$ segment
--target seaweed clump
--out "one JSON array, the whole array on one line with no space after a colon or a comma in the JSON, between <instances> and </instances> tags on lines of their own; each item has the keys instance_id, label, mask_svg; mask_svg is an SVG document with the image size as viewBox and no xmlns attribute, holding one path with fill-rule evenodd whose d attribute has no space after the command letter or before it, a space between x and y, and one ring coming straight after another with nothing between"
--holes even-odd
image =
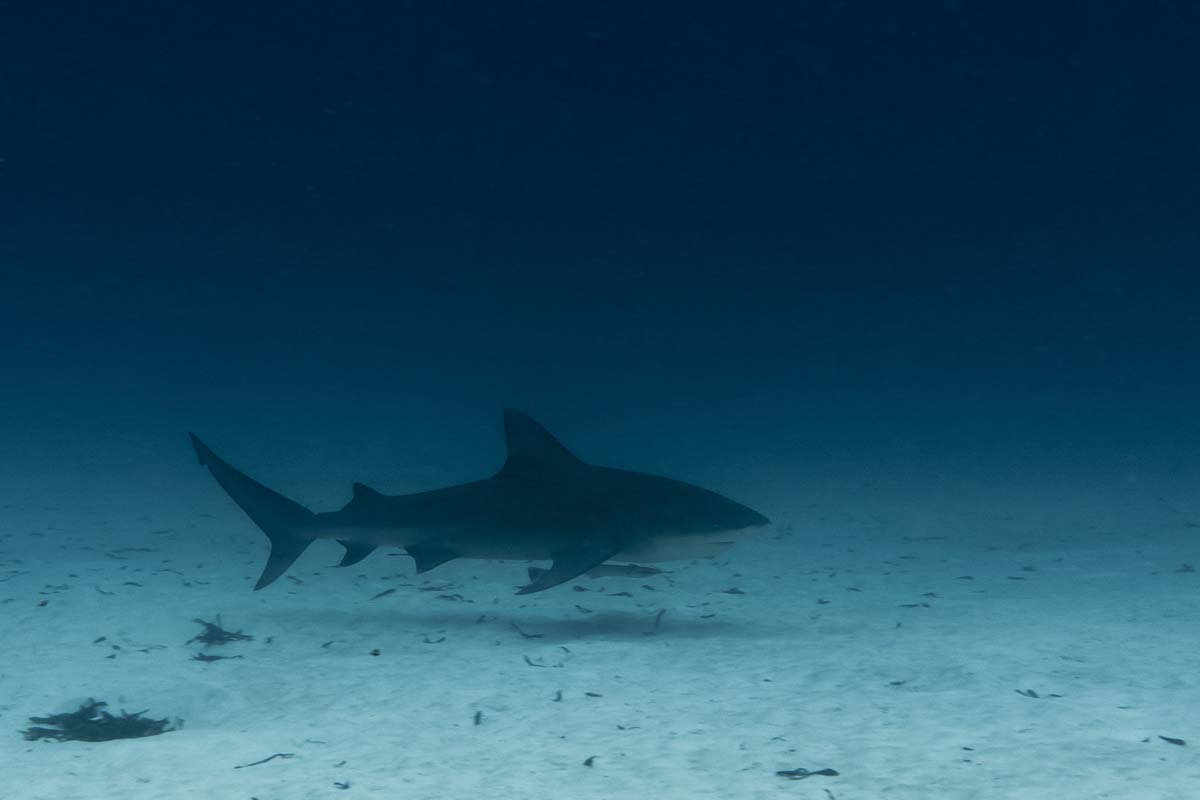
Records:
<instances>
[{"instance_id":1,"label":"seaweed clump","mask_svg":"<svg viewBox=\"0 0 1200 800\"><path fill-rule=\"evenodd\" d=\"M204 626L204 631L191 639L186 643L199 642L206 646L221 645L235 641L248 641L253 640L253 636L245 634L241 631L232 632L224 629L220 626L221 621L219 614L216 623L209 622L201 619L193 619L193 622Z\"/></svg>"},{"instance_id":2,"label":"seaweed clump","mask_svg":"<svg viewBox=\"0 0 1200 800\"><path fill-rule=\"evenodd\" d=\"M176 729L165 719L157 720L144 717L144 711L130 714L122 710L120 717L103 710L107 703L89 698L77 711L41 717L30 717L30 722L40 726L55 726L51 727L31 727L23 732L24 738L31 741L46 739L60 741L76 741L95 742L152 736Z\"/></svg>"}]
</instances>

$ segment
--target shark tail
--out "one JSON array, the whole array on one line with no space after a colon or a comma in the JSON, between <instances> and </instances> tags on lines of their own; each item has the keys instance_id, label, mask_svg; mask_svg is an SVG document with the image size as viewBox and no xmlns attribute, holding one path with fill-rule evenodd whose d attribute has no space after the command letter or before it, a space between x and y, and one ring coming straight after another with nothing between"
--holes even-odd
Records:
<instances>
[{"instance_id":1,"label":"shark tail","mask_svg":"<svg viewBox=\"0 0 1200 800\"><path fill-rule=\"evenodd\" d=\"M197 436L188 433L201 465L205 466L234 501L266 535L270 542L270 555L254 588L258 591L280 578L315 538L308 534L317 516L301 505L266 487L234 468L214 454Z\"/></svg>"}]
</instances>

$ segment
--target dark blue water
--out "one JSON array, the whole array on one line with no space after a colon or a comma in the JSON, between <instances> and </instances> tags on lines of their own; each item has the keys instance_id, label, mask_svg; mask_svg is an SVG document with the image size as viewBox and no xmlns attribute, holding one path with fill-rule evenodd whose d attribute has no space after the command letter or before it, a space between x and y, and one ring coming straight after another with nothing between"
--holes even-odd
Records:
<instances>
[{"instance_id":1,"label":"dark blue water","mask_svg":"<svg viewBox=\"0 0 1200 800\"><path fill-rule=\"evenodd\" d=\"M697 463L716 463L732 450L772 464L848 454L867 459L917 449L933 458L1066 459L1083 468L1196 473L1200 118L1194 98L1196 5L1183 2L1020 5L967 2L579 7L574 4L193 4L6 3L0 50L0 260L4 380L0 423L10 461L58 452L71 464L126 446L186 450L183 430L196 427L217 440L381 451L420 439L428 448L395 453L396 462L497 460L478 443L495 433L500 405L519 405L611 460L681 448Z\"/></svg>"}]
</instances>

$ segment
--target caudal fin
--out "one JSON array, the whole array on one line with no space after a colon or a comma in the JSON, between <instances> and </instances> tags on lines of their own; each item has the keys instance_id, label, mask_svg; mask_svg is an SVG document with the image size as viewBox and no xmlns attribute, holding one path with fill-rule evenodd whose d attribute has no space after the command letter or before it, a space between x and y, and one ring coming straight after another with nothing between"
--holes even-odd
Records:
<instances>
[{"instance_id":1,"label":"caudal fin","mask_svg":"<svg viewBox=\"0 0 1200 800\"><path fill-rule=\"evenodd\" d=\"M188 433L201 465L205 466L234 501L266 534L270 542L270 554L262 573L253 589L260 590L280 578L314 538L307 534L316 516L299 504L266 487L237 470L214 454L197 436Z\"/></svg>"}]
</instances>

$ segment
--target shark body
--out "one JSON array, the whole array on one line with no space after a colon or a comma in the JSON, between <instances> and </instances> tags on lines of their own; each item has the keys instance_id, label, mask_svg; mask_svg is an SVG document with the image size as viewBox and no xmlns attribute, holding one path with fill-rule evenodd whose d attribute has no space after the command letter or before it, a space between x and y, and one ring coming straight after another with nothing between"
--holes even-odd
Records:
<instances>
[{"instance_id":1,"label":"shark body","mask_svg":"<svg viewBox=\"0 0 1200 800\"><path fill-rule=\"evenodd\" d=\"M612 561L664 561L710 557L727 549L746 532L770 523L762 514L711 491L677 480L637 472L591 465L577 458L531 417L509 408L504 413L508 457L502 469L490 478L431 491L388 496L356 482L352 500L339 511L315 513L248 477L218 457L192 433L189 437L201 463L270 540L270 556L254 589L262 589L279 578L314 539L335 539L347 548L341 566L356 564L380 546L402 547L414 559L418 574L457 558L551 561L549 569L530 568L530 580L517 594L543 591L599 568L621 571Z\"/></svg>"}]
</instances>

